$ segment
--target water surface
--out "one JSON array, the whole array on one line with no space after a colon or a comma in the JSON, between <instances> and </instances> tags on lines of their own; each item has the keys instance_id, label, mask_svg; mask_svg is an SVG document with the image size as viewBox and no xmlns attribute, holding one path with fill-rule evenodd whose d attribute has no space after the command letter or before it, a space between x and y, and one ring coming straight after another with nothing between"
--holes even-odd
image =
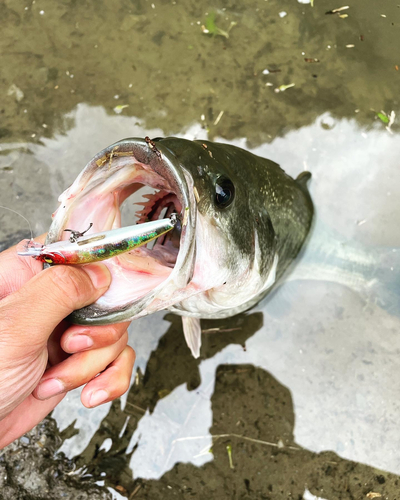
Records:
<instances>
[{"instance_id":1,"label":"water surface","mask_svg":"<svg viewBox=\"0 0 400 500\"><path fill-rule=\"evenodd\" d=\"M342 6L332 1L314 1L314 6L293 1L207 2L128 1L102 2L0 2L3 25L0 42L2 55L0 148L0 203L27 215L37 235L47 230L60 193L73 181L89 159L102 148L123 137L174 135L231 142L273 160L293 176L305 169L312 171L311 193L316 207L316 219L310 241L287 280L251 312L227 320L203 322L204 336L200 360L193 360L184 342L180 318L164 312L133 322L130 341L137 353L136 371L129 394L121 400L89 411L81 406L78 391L69 394L53 413L65 437L61 450L119 495L141 498L327 498L363 498L372 491L394 499L400 472L399 447L400 260L399 146L397 117L389 130L377 114L399 113L399 77L400 10L394 2L350 1L346 19L326 12ZM8 212L0 212L0 244L4 248L27 234L23 221ZM235 21L228 38L204 35L202 28L210 11L216 12L216 24L225 30Z\"/></svg>"}]
</instances>

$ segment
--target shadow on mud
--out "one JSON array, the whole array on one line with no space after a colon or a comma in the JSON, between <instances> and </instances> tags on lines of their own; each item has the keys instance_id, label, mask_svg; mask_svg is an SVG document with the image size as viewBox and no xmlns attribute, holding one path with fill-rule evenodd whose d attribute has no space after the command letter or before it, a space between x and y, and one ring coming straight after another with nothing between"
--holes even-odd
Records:
<instances>
[{"instance_id":1,"label":"shadow on mud","mask_svg":"<svg viewBox=\"0 0 400 500\"><path fill-rule=\"evenodd\" d=\"M212 460L201 467L188 464L178 463L158 480L135 479L129 466L130 456L137 450L127 451L132 436L145 412L153 411L158 401L185 382L192 391L200 385L198 366L201 361L211 357L231 343L244 344L262 325L263 317L260 312L224 320L204 322L203 327L206 331L201 360L194 360L182 340L181 319L169 314L170 327L151 356L144 376L140 375L138 381L132 385L124 410L119 400L114 402L107 416L83 453L75 460L78 467L85 466L85 471L130 498L167 499L195 496L199 498L220 498L299 499L306 498L341 499L390 497L399 490L399 477L362 464L343 459L333 452L314 453L297 445L294 440L294 410L290 391L265 370L247 364L235 365L222 364L217 368L215 388L212 398L213 423L209 431L213 441L211 449L207 448L208 436L192 436L178 440L203 439L206 446L203 454L211 454ZM111 438L112 444L108 451L101 448L106 438ZM63 433L65 437L74 433L71 428ZM217 344L214 333L219 336Z\"/></svg>"}]
</instances>

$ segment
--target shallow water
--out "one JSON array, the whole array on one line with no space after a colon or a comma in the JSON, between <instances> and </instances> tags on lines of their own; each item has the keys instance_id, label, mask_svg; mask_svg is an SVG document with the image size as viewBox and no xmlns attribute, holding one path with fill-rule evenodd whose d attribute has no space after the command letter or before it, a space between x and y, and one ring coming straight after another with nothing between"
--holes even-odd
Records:
<instances>
[{"instance_id":1,"label":"shallow water","mask_svg":"<svg viewBox=\"0 0 400 500\"><path fill-rule=\"evenodd\" d=\"M316 207L316 222L309 242L288 279L248 315L202 324L205 331L200 360L193 360L184 342L180 318L164 312L136 321L131 328L130 343L137 352L136 372L130 391L122 400L90 411L81 406L78 391L69 394L53 413L65 437L61 450L119 494L141 498L327 498L363 498L372 491L395 499L400 471L399 447L400 339L400 231L398 118L388 131L376 112L398 113L400 11L395 3L350 0L347 19L325 12L342 6L338 2L314 0L314 5L286 1L208 2L20 2L0 2L4 28L0 40L2 57L0 147L0 203L27 215L37 235L47 230L58 197L95 153L122 137L175 135L231 142L277 162L292 176L305 169L312 171L311 193ZM27 235L26 224L15 215L0 211L0 244L3 248ZM201 27L211 9L217 13L216 24L225 30L234 22L229 38L205 36ZM281 85L296 85L276 93Z\"/></svg>"}]
</instances>

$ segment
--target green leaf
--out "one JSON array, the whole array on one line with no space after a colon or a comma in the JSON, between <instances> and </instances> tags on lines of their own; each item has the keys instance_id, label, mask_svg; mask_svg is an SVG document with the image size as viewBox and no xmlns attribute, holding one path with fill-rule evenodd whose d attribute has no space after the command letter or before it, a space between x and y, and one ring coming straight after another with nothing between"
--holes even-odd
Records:
<instances>
[{"instance_id":1,"label":"green leaf","mask_svg":"<svg viewBox=\"0 0 400 500\"><path fill-rule=\"evenodd\" d=\"M379 113L376 113L377 117L385 124L388 124L389 122L389 117L385 114L381 112L377 112Z\"/></svg>"},{"instance_id":2,"label":"green leaf","mask_svg":"<svg viewBox=\"0 0 400 500\"><path fill-rule=\"evenodd\" d=\"M210 12L207 17L205 21L204 26L202 26L203 32L203 33L208 34L214 36L222 36L228 39L229 37L229 33L233 27L238 23L234 22L231 22L229 27L226 31L217 26L215 20L216 17L215 12Z\"/></svg>"},{"instance_id":3,"label":"green leaf","mask_svg":"<svg viewBox=\"0 0 400 500\"><path fill-rule=\"evenodd\" d=\"M229 443L226 447L228 455L229 463L231 469L235 469L234 468L232 457L232 448L230 444Z\"/></svg>"},{"instance_id":4,"label":"green leaf","mask_svg":"<svg viewBox=\"0 0 400 500\"><path fill-rule=\"evenodd\" d=\"M208 30L210 34L215 34L216 27L215 20L215 12L210 12L207 17L205 22L205 26L207 30Z\"/></svg>"},{"instance_id":5,"label":"green leaf","mask_svg":"<svg viewBox=\"0 0 400 500\"><path fill-rule=\"evenodd\" d=\"M285 85L281 85L279 88L280 91L282 92L290 88L295 86L295 83L290 83L292 84Z\"/></svg>"},{"instance_id":6,"label":"green leaf","mask_svg":"<svg viewBox=\"0 0 400 500\"><path fill-rule=\"evenodd\" d=\"M114 112L117 114L121 114L124 109L130 106L126 104L127 105L118 105L113 108Z\"/></svg>"}]
</instances>

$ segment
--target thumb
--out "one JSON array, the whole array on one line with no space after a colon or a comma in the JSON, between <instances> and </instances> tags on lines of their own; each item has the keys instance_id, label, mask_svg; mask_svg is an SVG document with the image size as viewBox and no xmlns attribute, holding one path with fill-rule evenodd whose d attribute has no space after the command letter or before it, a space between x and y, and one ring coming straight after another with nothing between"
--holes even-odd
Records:
<instances>
[{"instance_id":1,"label":"thumb","mask_svg":"<svg viewBox=\"0 0 400 500\"><path fill-rule=\"evenodd\" d=\"M46 342L55 327L67 316L75 310L95 302L108 288L111 282L111 275L107 267L103 264L91 264L81 267L58 265L47 269L39 273L18 290L0 302L1 318L7 319L7 327L15 334L22 336L29 335L30 343Z\"/></svg>"}]
</instances>

